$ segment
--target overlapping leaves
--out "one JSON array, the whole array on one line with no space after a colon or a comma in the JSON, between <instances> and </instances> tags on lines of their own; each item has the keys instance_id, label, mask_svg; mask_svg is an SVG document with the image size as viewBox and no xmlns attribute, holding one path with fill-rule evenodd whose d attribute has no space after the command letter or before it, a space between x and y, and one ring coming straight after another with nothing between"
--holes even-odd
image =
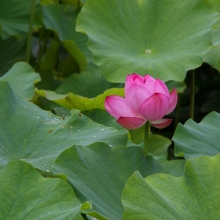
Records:
<instances>
[{"instance_id":1,"label":"overlapping leaves","mask_svg":"<svg viewBox=\"0 0 220 220\"><path fill-rule=\"evenodd\" d=\"M202 157L194 159L190 159L185 166L185 171L183 177L176 177L166 174L155 174L143 179L139 172L136 171L129 179L122 194L122 202L125 210L122 219L127 220L131 220L138 219L143 220L147 219L154 220L158 219L181 220L190 219L194 220L207 219L217 219L220 214L219 205L220 207L220 187L218 183L220 180L219 171L220 173L220 155L213 157Z\"/></svg>"},{"instance_id":2,"label":"overlapping leaves","mask_svg":"<svg viewBox=\"0 0 220 220\"><path fill-rule=\"evenodd\" d=\"M104 142L115 147L120 146L125 146L127 141L127 131L123 130L118 131L117 129L103 126L92 121L78 111L73 111L69 117L64 118L56 116L50 112L44 111L37 106L16 96L11 89L7 82L0 81L0 101L1 105L0 112L0 162L0 166L6 165L9 161L19 159L29 162L34 166L45 171L51 171L51 165L60 153L64 150L76 144L87 145L96 142Z\"/></svg>"},{"instance_id":3,"label":"overlapping leaves","mask_svg":"<svg viewBox=\"0 0 220 220\"><path fill-rule=\"evenodd\" d=\"M59 156L54 165L54 172L57 174L66 173L68 180L74 188L77 196L81 202L91 201L93 205L93 209L87 211L88 214L101 219L121 219L123 208L121 202L121 194L127 180L135 170L139 170L143 176L147 176L151 174L162 172L163 173L169 173L178 176L182 175L185 162L180 160L174 161L168 161L163 157L158 158L156 159L151 156L145 157L141 148L135 146L126 148L111 148L103 143L96 143L86 147L76 146L66 150Z\"/></svg>"},{"instance_id":4,"label":"overlapping leaves","mask_svg":"<svg viewBox=\"0 0 220 220\"><path fill-rule=\"evenodd\" d=\"M78 109L82 111L97 109L104 109L104 101L107 96L111 95L115 95L124 96L124 88L117 88L121 84L113 84L108 82L101 74L97 67L93 66L93 68L80 74L81 75L74 74L65 80L63 84L55 91L57 92L42 90L37 90L38 94L68 109ZM115 88L110 88L114 86Z\"/></svg>"}]
</instances>

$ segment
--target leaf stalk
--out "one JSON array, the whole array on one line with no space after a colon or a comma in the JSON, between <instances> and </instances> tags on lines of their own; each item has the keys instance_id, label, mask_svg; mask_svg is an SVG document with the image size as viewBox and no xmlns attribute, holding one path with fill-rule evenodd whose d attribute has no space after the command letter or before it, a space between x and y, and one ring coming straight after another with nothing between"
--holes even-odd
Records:
<instances>
[{"instance_id":1,"label":"leaf stalk","mask_svg":"<svg viewBox=\"0 0 220 220\"><path fill-rule=\"evenodd\" d=\"M147 156L148 155L149 141L148 142L149 136L149 134L150 124L148 120L145 124L145 128L144 143L144 155Z\"/></svg>"},{"instance_id":2,"label":"leaf stalk","mask_svg":"<svg viewBox=\"0 0 220 220\"><path fill-rule=\"evenodd\" d=\"M31 44L32 30L34 21L35 9L35 0L32 0L31 3L31 9L30 14L29 27L27 36L26 47L25 60L28 64L29 63L31 51Z\"/></svg>"}]
</instances>

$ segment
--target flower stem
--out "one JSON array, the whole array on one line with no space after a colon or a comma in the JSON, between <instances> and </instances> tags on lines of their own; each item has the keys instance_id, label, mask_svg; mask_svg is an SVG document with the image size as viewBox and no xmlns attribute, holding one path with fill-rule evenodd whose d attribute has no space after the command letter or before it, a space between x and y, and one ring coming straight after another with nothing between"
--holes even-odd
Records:
<instances>
[{"instance_id":1,"label":"flower stem","mask_svg":"<svg viewBox=\"0 0 220 220\"><path fill-rule=\"evenodd\" d=\"M192 70L190 73L190 118L194 119L194 113L195 97L195 70Z\"/></svg>"},{"instance_id":2,"label":"flower stem","mask_svg":"<svg viewBox=\"0 0 220 220\"><path fill-rule=\"evenodd\" d=\"M176 128L179 122L180 111L181 103L181 99L182 95L180 94L178 94L178 101L176 109L175 118L175 128Z\"/></svg>"},{"instance_id":3,"label":"flower stem","mask_svg":"<svg viewBox=\"0 0 220 220\"><path fill-rule=\"evenodd\" d=\"M144 155L147 156L148 155L148 151L149 145L148 147L149 141L148 143L149 132L150 124L148 120L145 125L145 129L144 144Z\"/></svg>"},{"instance_id":4,"label":"flower stem","mask_svg":"<svg viewBox=\"0 0 220 220\"><path fill-rule=\"evenodd\" d=\"M30 49L31 51L30 45L31 45L32 29L34 20L35 8L35 0L32 0L31 3L31 10L29 24L29 28L27 36L26 48L25 61L29 63L30 55Z\"/></svg>"}]
</instances>

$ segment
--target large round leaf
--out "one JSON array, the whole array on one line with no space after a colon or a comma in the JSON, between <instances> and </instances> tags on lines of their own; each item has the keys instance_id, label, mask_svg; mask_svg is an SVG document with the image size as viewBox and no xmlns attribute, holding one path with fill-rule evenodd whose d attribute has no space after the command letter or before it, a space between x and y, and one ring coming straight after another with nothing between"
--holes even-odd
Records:
<instances>
[{"instance_id":1,"label":"large round leaf","mask_svg":"<svg viewBox=\"0 0 220 220\"><path fill-rule=\"evenodd\" d=\"M34 84L40 81L40 77L39 74L35 73L34 69L28 64L24 62L19 62L13 65L13 66L4 76L0 77L0 80L7 81L10 85L15 93L20 97L29 100L31 100L33 97L35 90Z\"/></svg>"},{"instance_id":2,"label":"large round leaf","mask_svg":"<svg viewBox=\"0 0 220 220\"><path fill-rule=\"evenodd\" d=\"M139 172L136 171L128 180L122 194L122 202L124 206L124 210L123 219L126 220L159 220L163 219L170 220L184 220L188 219L192 220L211 219L218 219L220 215L220 187L219 183L220 179L220 155L213 157L202 157L194 159L190 159L185 166L185 171L183 177L176 177L165 174L155 174L143 179Z\"/></svg>"},{"instance_id":3,"label":"large round leaf","mask_svg":"<svg viewBox=\"0 0 220 220\"><path fill-rule=\"evenodd\" d=\"M81 205L77 199L71 187L67 183L60 179L50 178L45 179L30 165L24 162L20 161L13 161L8 164L7 170L0 175L0 219L4 220L8 219L13 220L23 219L28 220L36 220L40 219L49 220L54 219L59 220L70 219L79 220L83 220L80 213Z\"/></svg>"},{"instance_id":4,"label":"large round leaf","mask_svg":"<svg viewBox=\"0 0 220 220\"><path fill-rule=\"evenodd\" d=\"M72 111L71 116L64 118L53 115L51 112L44 111L37 106L16 96L11 89L7 82L0 81L0 143L0 167L7 164L10 160L20 159L31 163L33 166L45 171L51 171L51 167L54 161L61 152L75 144L88 145L95 142L103 142L115 147L120 146L126 146L127 138L127 131L123 129L119 131L117 129L104 126L96 123L92 121L78 111Z\"/></svg>"},{"instance_id":5,"label":"large round leaf","mask_svg":"<svg viewBox=\"0 0 220 220\"><path fill-rule=\"evenodd\" d=\"M210 31L213 24L218 20L218 15L208 0L162 0L158 1L148 0L112 0L108 1L98 0L87 0L77 20L77 30L86 33L89 38L89 47L95 55L95 62L101 69L108 80L114 82L124 82L126 75L133 72L144 74L148 73L165 81L172 79L173 80L180 81L184 79L186 71L197 67L201 65L203 56L212 47Z\"/></svg>"},{"instance_id":6,"label":"large round leaf","mask_svg":"<svg viewBox=\"0 0 220 220\"><path fill-rule=\"evenodd\" d=\"M160 172L165 173L170 173L176 176L182 175L185 162L180 160L176 161L167 161L161 158L156 160L152 156L144 157L143 150L138 147L118 148L111 148L103 143L96 143L86 147L78 146L65 150L57 159L54 165L54 171L57 175L62 173L67 175L68 180L72 185L77 196L82 203L88 200L92 202L93 206L93 210L88 211L89 214L96 217L101 215L108 219L112 219L117 220L122 218L123 208L121 202L121 194L127 180L135 170L139 170L143 176L147 176L151 174Z\"/></svg>"},{"instance_id":7,"label":"large round leaf","mask_svg":"<svg viewBox=\"0 0 220 220\"><path fill-rule=\"evenodd\" d=\"M198 124L191 119L188 120L184 125L180 124L178 125L174 134L173 138L172 138L175 144L174 153L175 151L175 156L183 156L187 159L188 158L209 155L213 156L220 153L220 126L219 121L220 123L220 114L216 112L211 112Z\"/></svg>"}]
</instances>

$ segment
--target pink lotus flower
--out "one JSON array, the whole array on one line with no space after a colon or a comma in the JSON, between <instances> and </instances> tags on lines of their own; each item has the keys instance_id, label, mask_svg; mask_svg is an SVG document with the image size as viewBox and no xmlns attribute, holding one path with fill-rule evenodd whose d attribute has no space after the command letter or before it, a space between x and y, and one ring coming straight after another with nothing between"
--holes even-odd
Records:
<instances>
[{"instance_id":1,"label":"pink lotus flower","mask_svg":"<svg viewBox=\"0 0 220 220\"><path fill-rule=\"evenodd\" d=\"M107 96L104 105L106 109L112 116L116 118L118 123L129 130L133 130L138 128L145 124L148 120L154 127L161 129L167 127L172 121L172 119L164 118L163 117L168 114L172 112L176 106L178 98L177 93L175 88L170 94L168 89L164 82L158 79L155 79L149 75L143 76L133 73L132 75L128 75L126 79L125 86L125 98L117 96Z\"/></svg>"}]
</instances>

